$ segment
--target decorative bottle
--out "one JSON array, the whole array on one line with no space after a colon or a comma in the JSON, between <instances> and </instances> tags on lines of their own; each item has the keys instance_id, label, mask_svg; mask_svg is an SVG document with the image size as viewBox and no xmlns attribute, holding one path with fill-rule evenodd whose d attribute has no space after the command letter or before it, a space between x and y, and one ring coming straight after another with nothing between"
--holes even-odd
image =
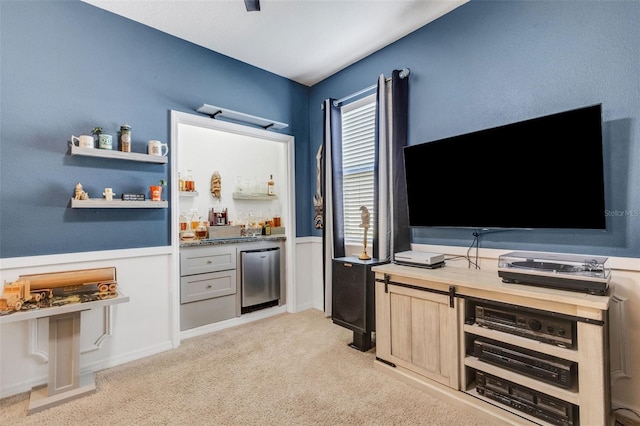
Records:
<instances>
[{"instance_id":1,"label":"decorative bottle","mask_svg":"<svg viewBox=\"0 0 640 426\"><path fill-rule=\"evenodd\" d=\"M181 174L182 173L178 172L178 179L179 187L179 191L184 192L186 188L185 187L185 181L181 176Z\"/></svg>"},{"instance_id":2,"label":"decorative bottle","mask_svg":"<svg viewBox=\"0 0 640 426\"><path fill-rule=\"evenodd\" d=\"M192 171L188 169L185 178L185 190L191 192L195 191L195 183L193 179Z\"/></svg>"},{"instance_id":3,"label":"decorative bottle","mask_svg":"<svg viewBox=\"0 0 640 426\"><path fill-rule=\"evenodd\" d=\"M195 231L196 227L197 228L201 221L199 214L198 216L198 211L196 208L192 209L192 213L190 225L191 230Z\"/></svg>"},{"instance_id":4,"label":"decorative bottle","mask_svg":"<svg viewBox=\"0 0 640 426\"><path fill-rule=\"evenodd\" d=\"M188 222L185 211L181 212L179 218L180 230L181 234L182 232L187 230L188 228Z\"/></svg>"},{"instance_id":5,"label":"decorative bottle","mask_svg":"<svg viewBox=\"0 0 640 426\"><path fill-rule=\"evenodd\" d=\"M131 152L131 127L127 124L123 124L120 129L120 151L125 152Z\"/></svg>"},{"instance_id":6,"label":"decorative bottle","mask_svg":"<svg viewBox=\"0 0 640 426\"><path fill-rule=\"evenodd\" d=\"M272 196L275 195L275 183L273 179L273 175L270 175L270 178L268 182L268 189L267 193Z\"/></svg>"}]
</instances>

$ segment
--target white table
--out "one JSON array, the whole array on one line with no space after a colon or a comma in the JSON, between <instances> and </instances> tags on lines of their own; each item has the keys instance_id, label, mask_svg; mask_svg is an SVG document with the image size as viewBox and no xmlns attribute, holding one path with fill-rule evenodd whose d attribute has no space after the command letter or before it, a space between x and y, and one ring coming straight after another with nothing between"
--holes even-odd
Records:
<instances>
[{"instance_id":1,"label":"white table","mask_svg":"<svg viewBox=\"0 0 640 426\"><path fill-rule=\"evenodd\" d=\"M48 357L49 355L48 384L32 388L29 404L28 415L79 397L96 392L94 373L80 375L80 346L81 312L87 310L128 302L130 298L118 292L117 296L109 298L81 303L73 303L61 306L36 309L0 316L0 325L21 321L48 317L49 323Z\"/></svg>"}]
</instances>

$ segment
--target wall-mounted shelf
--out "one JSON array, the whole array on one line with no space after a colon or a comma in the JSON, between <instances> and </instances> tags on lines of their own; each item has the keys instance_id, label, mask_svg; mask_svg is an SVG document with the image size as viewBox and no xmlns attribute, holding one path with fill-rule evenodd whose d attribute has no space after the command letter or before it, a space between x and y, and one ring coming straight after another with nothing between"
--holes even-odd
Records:
<instances>
[{"instance_id":1,"label":"wall-mounted shelf","mask_svg":"<svg viewBox=\"0 0 640 426\"><path fill-rule=\"evenodd\" d=\"M128 208L168 208L168 203L166 200L158 201L145 200L137 201L130 201L116 200L108 201L104 199L95 199L81 200L71 199L71 208L97 208L101 209L110 208L115 208L119 209Z\"/></svg>"},{"instance_id":2,"label":"wall-mounted shelf","mask_svg":"<svg viewBox=\"0 0 640 426\"><path fill-rule=\"evenodd\" d=\"M179 196L184 197L195 197L199 196L199 193L196 191L179 191Z\"/></svg>"},{"instance_id":3,"label":"wall-mounted shelf","mask_svg":"<svg viewBox=\"0 0 640 426\"><path fill-rule=\"evenodd\" d=\"M157 156L140 153L123 152L115 150L107 150L96 148L82 148L70 143L71 155L76 155L93 157L108 158L133 161L142 162L165 164L169 161L166 156Z\"/></svg>"},{"instance_id":4,"label":"wall-mounted shelf","mask_svg":"<svg viewBox=\"0 0 640 426\"><path fill-rule=\"evenodd\" d=\"M265 201L269 201L276 200L279 198L275 195L260 194L248 193L234 192L231 197L236 200L244 200Z\"/></svg>"},{"instance_id":5,"label":"wall-mounted shelf","mask_svg":"<svg viewBox=\"0 0 640 426\"><path fill-rule=\"evenodd\" d=\"M239 122L247 123L261 127L264 129L280 130L288 127L288 124L247 114L208 104L204 104L195 110L198 112L209 115L213 119L221 118Z\"/></svg>"}]
</instances>

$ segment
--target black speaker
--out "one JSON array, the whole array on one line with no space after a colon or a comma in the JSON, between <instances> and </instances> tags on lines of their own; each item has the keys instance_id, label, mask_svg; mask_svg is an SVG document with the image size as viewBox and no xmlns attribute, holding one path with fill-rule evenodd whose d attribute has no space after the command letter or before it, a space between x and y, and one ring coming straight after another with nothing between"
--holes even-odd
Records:
<instances>
[{"instance_id":1,"label":"black speaker","mask_svg":"<svg viewBox=\"0 0 640 426\"><path fill-rule=\"evenodd\" d=\"M372 347L371 338L371 332L375 330L375 287L374 274L371 268L376 265L385 263L375 259L367 260L361 260L355 257L335 258L332 264L332 319L334 323L354 331L354 342L350 345L362 351L368 350Z\"/></svg>"}]
</instances>

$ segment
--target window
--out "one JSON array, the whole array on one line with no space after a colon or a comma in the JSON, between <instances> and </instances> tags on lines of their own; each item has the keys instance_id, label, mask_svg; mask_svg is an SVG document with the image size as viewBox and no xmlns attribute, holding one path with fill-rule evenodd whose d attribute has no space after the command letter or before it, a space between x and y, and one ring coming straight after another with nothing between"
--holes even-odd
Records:
<instances>
[{"instance_id":1,"label":"window","mask_svg":"<svg viewBox=\"0 0 640 426\"><path fill-rule=\"evenodd\" d=\"M361 206L366 206L371 214L371 224L374 224L374 172L375 150L375 129L376 95L374 94L341 107L342 119L343 188L344 219L345 225L345 244L362 244L364 231L360 226L361 222ZM367 235L367 245L371 246L373 233L371 229Z\"/></svg>"}]
</instances>

